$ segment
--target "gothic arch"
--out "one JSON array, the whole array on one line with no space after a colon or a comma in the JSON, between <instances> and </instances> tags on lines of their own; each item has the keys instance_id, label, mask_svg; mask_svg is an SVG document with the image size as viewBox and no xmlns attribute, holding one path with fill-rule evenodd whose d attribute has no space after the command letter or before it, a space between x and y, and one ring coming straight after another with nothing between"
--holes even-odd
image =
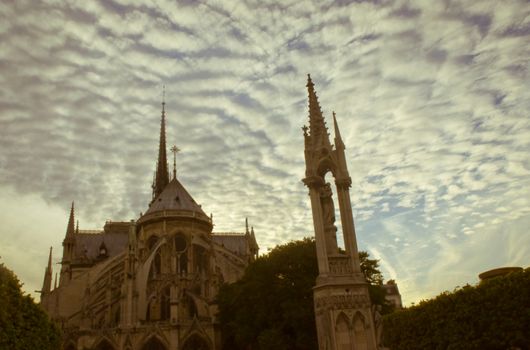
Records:
<instances>
[{"instance_id":1,"label":"gothic arch","mask_svg":"<svg viewBox=\"0 0 530 350\"><path fill-rule=\"evenodd\" d=\"M209 350L211 349L210 342L203 337L197 333L196 332L189 335L183 343L182 350Z\"/></svg>"},{"instance_id":2,"label":"gothic arch","mask_svg":"<svg viewBox=\"0 0 530 350\"><path fill-rule=\"evenodd\" d=\"M115 350L116 348L112 343L111 341L106 338L102 338L96 343L97 345L92 349L97 350Z\"/></svg>"},{"instance_id":3,"label":"gothic arch","mask_svg":"<svg viewBox=\"0 0 530 350\"><path fill-rule=\"evenodd\" d=\"M351 331L351 324L350 320L347 315L342 311L336 319L335 328L335 338L337 346L337 349L342 350L351 349L352 340Z\"/></svg>"},{"instance_id":4,"label":"gothic arch","mask_svg":"<svg viewBox=\"0 0 530 350\"><path fill-rule=\"evenodd\" d=\"M329 171L332 175L335 178L337 168L334 161L331 156L330 154L329 154L322 158L321 158L318 164L317 169L317 173L323 180Z\"/></svg>"},{"instance_id":5,"label":"gothic arch","mask_svg":"<svg viewBox=\"0 0 530 350\"><path fill-rule=\"evenodd\" d=\"M354 316L352 321L353 335L356 343L360 349L367 349L369 336L367 330L366 319L361 312L357 311Z\"/></svg>"},{"instance_id":6,"label":"gothic arch","mask_svg":"<svg viewBox=\"0 0 530 350\"><path fill-rule=\"evenodd\" d=\"M160 338L155 335L152 335L144 344L141 349L142 350L167 350L168 348L165 343Z\"/></svg>"},{"instance_id":7,"label":"gothic arch","mask_svg":"<svg viewBox=\"0 0 530 350\"><path fill-rule=\"evenodd\" d=\"M149 251L152 251L153 249L156 245L159 239L159 238L156 234L152 234L147 240L146 244Z\"/></svg>"}]
</instances>

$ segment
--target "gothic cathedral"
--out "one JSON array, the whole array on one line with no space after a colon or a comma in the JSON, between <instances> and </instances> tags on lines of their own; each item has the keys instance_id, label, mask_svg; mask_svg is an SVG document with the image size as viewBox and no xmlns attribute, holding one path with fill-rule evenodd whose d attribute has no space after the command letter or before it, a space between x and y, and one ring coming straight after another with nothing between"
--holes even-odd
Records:
<instances>
[{"instance_id":1,"label":"gothic cathedral","mask_svg":"<svg viewBox=\"0 0 530 350\"><path fill-rule=\"evenodd\" d=\"M328 132L310 76L307 83L309 102L309 127L304 126L306 175L303 181L309 189L316 243L319 274L314 289L314 304L319 350L377 350L376 329L368 289L368 285L361 271L349 192L351 181L347 167L345 155L345 146L342 140L334 112L333 117L335 135L334 146L330 142ZM344 244L345 250L339 247L337 241L337 228L335 224L335 210L330 183L325 178L330 171L335 181Z\"/></svg>"},{"instance_id":2,"label":"gothic cathedral","mask_svg":"<svg viewBox=\"0 0 530 350\"><path fill-rule=\"evenodd\" d=\"M59 282L52 287L52 254L51 249L41 294L41 305L62 328L64 350L120 350L167 350L172 349L195 350L220 350L220 337L216 315L215 297L222 282L235 282L242 276L246 266L257 257L258 249L253 229L238 233L213 233L212 216L207 216L177 178L175 165L170 175L167 161L165 131L165 106L163 102L157 166L152 188L153 192L147 211L136 220L121 222L107 221L102 230L81 230L75 224L73 202L64 240Z\"/></svg>"}]
</instances>

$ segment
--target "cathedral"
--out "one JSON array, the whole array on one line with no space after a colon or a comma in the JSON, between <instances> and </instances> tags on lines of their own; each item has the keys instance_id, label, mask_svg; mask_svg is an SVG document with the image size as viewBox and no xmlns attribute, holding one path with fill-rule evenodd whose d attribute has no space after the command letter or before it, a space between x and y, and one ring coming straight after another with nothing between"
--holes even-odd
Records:
<instances>
[{"instance_id":1,"label":"cathedral","mask_svg":"<svg viewBox=\"0 0 530 350\"><path fill-rule=\"evenodd\" d=\"M231 283L241 278L247 265L258 256L258 247L253 228L249 229L247 221L245 232L213 232L212 217L206 214L177 178L174 160L172 175L168 167L165 132L165 102L162 107L158 156L151 200L146 202L147 210L135 221L107 221L102 230L82 230L75 224L74 203L72 205L64 239L59 280L52 285L52 253L51 248L41 293L41 305L63 330L63 350L167 350L171 349L194 350L220 350L220 334L217 320L215 298L221 283Z\"/></svg>"}]
</instances>

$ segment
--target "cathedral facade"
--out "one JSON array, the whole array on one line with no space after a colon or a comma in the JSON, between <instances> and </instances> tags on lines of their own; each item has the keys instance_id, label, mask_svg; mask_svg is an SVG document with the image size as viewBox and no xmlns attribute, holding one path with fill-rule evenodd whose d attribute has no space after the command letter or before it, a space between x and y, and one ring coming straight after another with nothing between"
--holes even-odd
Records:
<instances>
[{"instance_id":1,"label":"cathedral facade","mask_svg":"<svg viewBox=\"0 0 530 350\"><path fill-rule=\"evenodd\" d=\"M167 159L165 132L165 103L162 108L159 150L152 197L145 213L134 221L107 221L102 230L81 230L75 224L74 204L72 204L64 240L59 281L52 286L52 255L51 248L41 293L41 305L63 330L63 350L174 350L220 350L220 335L216 318L217 310L215 300L220 284L234 282L241 278L247 265L258 256L258 247L253 228L239 233L213 233L212 216L207 216L177 178L175 165L170 175Z\"/></svg>"}]
</instances>

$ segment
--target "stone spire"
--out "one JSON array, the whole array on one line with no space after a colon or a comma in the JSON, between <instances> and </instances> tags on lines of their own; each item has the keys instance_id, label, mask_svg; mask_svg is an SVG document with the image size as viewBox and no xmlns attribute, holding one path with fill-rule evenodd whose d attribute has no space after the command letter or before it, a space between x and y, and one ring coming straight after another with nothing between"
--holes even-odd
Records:
<instances>
[{"instance_id":1,"label":"stone spire","mask_svg":"<svg viewBox=\"0 0 530 350\"><path fill-rule=\"evenodd\" d=\"M63 241L63 254L61 264L62 264L60 276L60 285L64 285L63 284L72 277L67 273L70 268L70 264L72 261L74 254L74 249L76 242L76 235L74 207L74 202L72 202L69 218L67 226L66 233L65 237Z\"/></svg>"},{"instance_id":2,"label":"stone spire","mask_svg":"<svg viewBox=\"0 0 530 350\"><path fill-rule=\"evenodd\" d=\"M71 236L72 235L76 232L75 226L74 207L74 202L72 201L69 219L67 227L66 236L67 237Z\"/></svg>"},{"instance_id":3,"label":"stone spire","mask_svg":"<svg viewBox=\"0 0 530 350\"><path fill-rule=\"evenodd\" d=\"M52 277L52 247L50 247L49 257L48 262L48 264L45 270L45 274L43 283L42 292L44 294L50 293L51 289Z\"/></svg>"},{"instance_id":4,"label":"stone spire","mask_svg":"<svg viewBox=\"0 0 530 350\"><path fill-rule=\"evenodd\" d=\"M338 125L335 112L333 112L333 116L334 128L335 138L334 142L337 149L345 149L345 146L342 139Z\"/></svg>"},{"instance_id":5,"label":"stone spire","mask_svg":"<svg viewBox=\"0 0 530 350\"><path fill-rule=\"evenodd\" d=\"M303 126L305 143L306 176L303 180L309 190L312 212L319 274L313 289L315 313L319 346L319 350L338 350L343 348L373 350L378 349L374 320L371 307L368 286L361 271L349 190L351 183L345 156L345 148L334 112L333 117L335 135L334 148L330 145L329 137L312 82L309 76L307 85L309 96L309 128ZM335 204L331 183L326 182L326 176L330 172L335 180L335 194L339 207L344 249L339 251L337 244L337 228L335 224ZM355 329L354 334L351 330L353 325Z\"/></svg>"},{"instance_id":6,"label":"stone spire","mask_svg":"<svg viewBox=\"0 0 530 350\"><path fill-rule=\"evenodd\" d=\"M164 97L162 104L161 124L160 133L159 149L158 156L157 167L153 184L153 199L155 198L162 192L169 182L169 178L167 160L166 148L165 127L165 99Z\"/></svg>"},{"instance_id":7,"label":"stone spire","mask_svg":"<svg viewBox=\"0 0 530 350\"><path fill-rule=\"evenodd\" d=\"M330 143L328 135L328 131L322 113L318 100L318 98L314 89L314 85L309 74L308 75L308 81L306 85L308 89L309 111L309 134L313 148L316 148L320 146L326 146L330 147Z\"/></svg>"},{"instance_id":8,"label":"stone spire","mask_svg":"<svg viewBox=\"0 0 530 350\"><path fill-rule=\"evenodd\" d=\"M246 228L245 233L248 235L250 233L249 229L248 218L247 216L245 219L245 224Z\"/></svg>"}]
</instances>

